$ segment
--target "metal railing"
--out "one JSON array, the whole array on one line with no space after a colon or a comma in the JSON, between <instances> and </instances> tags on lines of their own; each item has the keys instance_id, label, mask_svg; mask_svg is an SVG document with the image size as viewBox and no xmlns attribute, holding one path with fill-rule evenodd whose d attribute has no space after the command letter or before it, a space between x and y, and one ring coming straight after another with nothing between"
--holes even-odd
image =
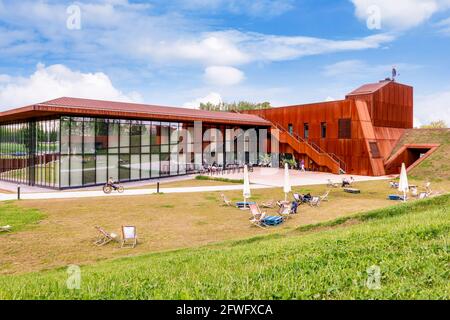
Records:
<instances>
[{"instance_id":1,"label":"metal railing","mask_svg":"<svg viewBox=\"0 0 450 320\"><path fill-rule=\"evenodd\" d=\"M311 141L308 141L297 134L293 132L292 133L287 130L280 124L276 122L261 115L266 120L271 122L276 128L287 133L295 139L309 146L320 154L325 154L329 156L332 160L339 164L340 169L345 173L347 171L346 168L346 163L336 155L333 153L328 153L315 143Z\"/></svg>"}]
</instances>

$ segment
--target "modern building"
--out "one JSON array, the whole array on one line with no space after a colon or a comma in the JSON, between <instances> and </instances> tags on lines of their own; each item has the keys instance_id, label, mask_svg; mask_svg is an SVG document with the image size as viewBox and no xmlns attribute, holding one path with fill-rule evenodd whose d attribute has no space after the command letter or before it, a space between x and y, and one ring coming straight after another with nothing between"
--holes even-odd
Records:
<instances>
[{"instance_id":1,"label":"modern building","mask_svg":"<svg viewBox=\"0 0 450 320\"><path fill-rule=\"evenodd\" d=\"M224 149L234 141L235 137L225 134L229 131L238 132L238 129L265 129L266 134L271 124L258 116L233 113L204 111L187 109L71 98L62 98L0 113L0 180L30 185L61 189L104 184L109 177L121 182L141 180L187 174L194 172L203 164L204 158L195 159L193 149L200 150L200 155L210 141L215 141L214 137L208 136L219 130L227 141L219 146L214 147L211 151L218 166L238 160L237 148ZM202 121L201 132L195 132L195 123ZM185 137L181 137L181 132L186 132Z\"/></svg>"},{"instance_id":2,"label":"modern building","mask_svg":"<svg viewBox=\"0 0 450 320\"><path fill-rule=\"evenodd\" d=\"M214 146L208 152L218 167L237 162L257 163L259 159L249 155L248 139L244 138L244 150L242 155L236 145L239 135L256 128L256 155L272 152L285 158L303 159L308 170L379 176L398 172L399 159L407 158L411 165L433 152L439 146L403 146L401 153L391 154L405 131L413 127L413 88L390 80L377 83L364 85L346 96L345 100L250 111L240 113L216 112L178 108L72 98L61 98L0 113L0 180L59 189L105 184L109 176L123 182L187 174L197 171L206 161L204 157L194 155ZM271 137L279 142L279 150L275 150L263 138ZM223 143L214 145L217 140L213 132L218 132L223 138ZM201 132L195 124L202 121Z\"/></svg>"}]
</instances>

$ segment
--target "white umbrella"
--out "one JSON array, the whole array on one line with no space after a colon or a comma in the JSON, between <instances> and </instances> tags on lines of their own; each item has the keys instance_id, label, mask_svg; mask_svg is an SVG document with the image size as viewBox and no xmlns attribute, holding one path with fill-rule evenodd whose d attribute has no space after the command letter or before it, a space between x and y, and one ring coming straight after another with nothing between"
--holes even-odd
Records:
<instances>
[{"instance_id":1,"label":"white umbrella","mask_svg":"<svg viewBox=\"0 0 450 320\"><path fill-rule=\"evenodd\" d=\"M246 164L244 167L244 180L243 189L244 205L244 209L246 209L246 200L251 197L250 183L249 178L248 168Z\"/></svg>"},{"instance_id":2,"label":"white umbrella","mask_svg":"<svg viewBox=\"0 0 450 320\"><path fill-rule=\"evenodd\" d=\"M284 178L284 183L283 190L285 194L285 201L287 201L287 194L291 192L291 186L289 176L289 168L287 163L285 163Z\"/></svg>"},{"instance_id":3,"label":"white umbrella","mask_svg":"<svg viewBox=\"0 0 450 320\"><path fill-rule=\"evenodd\" d=\"M402 163L398 190L401 192L403 192L404 197L403 200L406 201L406 194L409 190L409 187L407 174L406 170L405 163Z\"/></svg>"}]
</instances>

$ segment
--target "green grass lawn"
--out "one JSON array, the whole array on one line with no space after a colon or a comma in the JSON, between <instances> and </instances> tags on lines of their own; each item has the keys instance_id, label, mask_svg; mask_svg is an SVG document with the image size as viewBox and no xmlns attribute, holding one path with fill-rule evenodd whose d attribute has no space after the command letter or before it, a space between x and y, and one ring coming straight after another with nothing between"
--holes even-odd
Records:
<instances>
[{"instance_id":1,"label":"green grass lawn","mask_svg":"<svg viewBox=\"0 0 450 320\"><path fill-rule=\"evenodd\" d=\"M0 204L0 226L4 226L9 225L13 226L12 232L17 232L28 228L34 225L44 218L44 214L40 211L36 209L30 208L21 208L17 206L12 202L4 202ZM5 234L7 233L0 233L0 237Z\"/></svg>"},{"instance_id":2,"label":"green grass lawn","mask_svg":"<svg viewBox=\"0 0 450 320\"><path fill-rule=\"evenodd\" d=\"M0 299L446 299L450 298L449 269L450 194L430 199L403 204L359 214L353 217L310 227L304 227L285 234L270 234L239 241L229 241L203 247L117 259L81 267L81 290L70 290L66 288L67 273L65 268L37 273L0 276ZM380 289L370 289L365 285L369 278L367 270L374 266L380 269Z\"/></svg>"}]
</instances>

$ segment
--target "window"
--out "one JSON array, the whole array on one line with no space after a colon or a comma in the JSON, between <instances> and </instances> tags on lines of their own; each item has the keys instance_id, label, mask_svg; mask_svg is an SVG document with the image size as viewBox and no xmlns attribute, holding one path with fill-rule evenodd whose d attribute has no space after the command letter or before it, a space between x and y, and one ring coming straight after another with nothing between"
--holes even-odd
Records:
<instances>
[{"instance_id":1,"label":"window","mask_svg":"<svg viewBox=\"0 0 450 320\"><path fill-rule=\"evenodd\" d=\"M308 123L304 123L304 138L307 139L309 138L309 125Z\"/></svg>"},{"instance_id":2,"label":"window","mask_svg":"<svg viewBox=\"0 0 450 320\"><path fill-rule=\"evenodd\" d=\"M338 126L338 138L341 139L351 139L351 119L339 119Z\"/></svg>"},{"instance_id":3,"label":"window","mask_svg":"<svg viewBox=\"0 0 450 320\"><path fill-rule=\"evenodd\" d=\"M106 119L98 119L96 125L96 129L95 146L97 154L105 154L107 153L108 143L108 123Z\"/></svg>"},{"instance_id":4,"label":"window","mask_svg":"<svg viewBox=\"0 0 450 320\"><path fill-rule=\"evenodd\" d=\"M288 125L288 130L291 135L293 135L293 125L291 124Z\"/></svg>"},{"instance_id":5,"label":"window","mask_svg":"<svg viewBox=\"0 0 450 320\"><path fill-rule=\"evenodd\" d=\"M372 155L372 158L379 158L381 157L377 142L369 142L370 151Z\"/></svg>"},{"instance_id":6,"label":"window","mask_svg":"<svg viewBox=\"0 0 450 320\"><path fill-rule=\"evenodd\" d=\"M327 124L326 122L322 122L321 125L321 138L326 138L327 132Z\"/></svg>"}]
</instances>

